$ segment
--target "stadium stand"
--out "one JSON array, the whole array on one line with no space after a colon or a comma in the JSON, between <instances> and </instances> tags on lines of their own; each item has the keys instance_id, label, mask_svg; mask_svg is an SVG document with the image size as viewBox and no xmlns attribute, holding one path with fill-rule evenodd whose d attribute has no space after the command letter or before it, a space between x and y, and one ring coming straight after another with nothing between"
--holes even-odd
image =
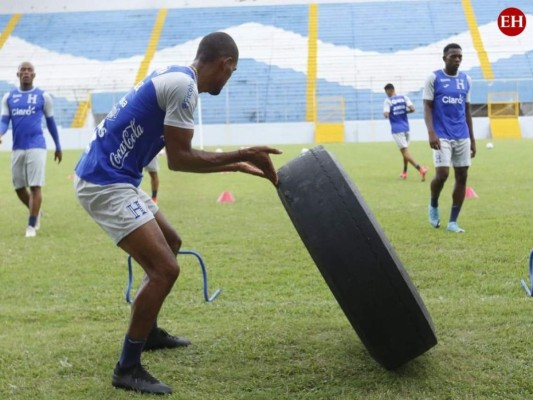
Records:
<instances>
[{"instance_id":1,"label":"stadium stand","mask_svg":"<svg viewBox=\"0 0 533 400\"><path fill-rule=\"evenodd\" d=\"M393 81L399 92L409 95L418 109L422 108L422 89L425 78L431 71L442 67L441 52L445 44L452 41L460 43L464 51L463 67L476 81L473 103L485 103L488 91L500 86L509 87L511 77L522 102L533 102L533 50L531 41L509 40L503 41L495 22L497 15L509 3L504 0L493 1L471 0L475 18L495 78L495 82L485 82L461 0L438 2L429 0L389 2L385 9L382 2L328 3L318 5L316 97L341 96L344 100L345 120L368 120L382 118L383 85ZM148 71L170 64L187 64L193 59L198 40L209 31L223 30L233 35L239 44L241 55L238 70L220 96L202 96L204 123L267 123L305 121L308 104L306 93L309 84L307 72L308 64L309 4L168 9L155 52L149 64ZM0 50L0 57L5 60L0 67L0 94L17 84L15 75L16 67L22 60L30 60L35 64L38 77L36 83L55 97L56 116L60 125L66 127L77 125L76 114L91 99L94 116L112 105L106 102L133 85L146 52L158 12L153 10L73 12L24 14ZM533 13L533 3L527 0L517 0L512 3L528 14ZM0 29L4 29L12 15L0 15Z\"/></svg>"}]
</instances>

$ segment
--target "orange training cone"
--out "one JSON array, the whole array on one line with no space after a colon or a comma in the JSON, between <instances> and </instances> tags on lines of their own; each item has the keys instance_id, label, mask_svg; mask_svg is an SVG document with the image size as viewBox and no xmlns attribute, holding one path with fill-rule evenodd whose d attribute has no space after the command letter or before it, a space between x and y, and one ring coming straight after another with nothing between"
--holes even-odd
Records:
<instances>
[{"instance_id":1,"label":"orange training cone","mask_svg":"<svg viewBox=\"0 0 533 400\"><path fill-rule=\"evenodd\" d=\"M227 191L225 191L221 193L217 200L217 202L222 203L231 203L235 202L235 199L231 192Z\"/></svg>"},{"instance_id":2,"label":"orange training cone","mask_svg":"<svg viewBox=\"0 0 533 400\"><path fill-rule=\"evenodd\" d=\"M467 187L465 193L465 198L477 198L479 197L476 193L472 187Z\"/></svg>"}]
</instances>

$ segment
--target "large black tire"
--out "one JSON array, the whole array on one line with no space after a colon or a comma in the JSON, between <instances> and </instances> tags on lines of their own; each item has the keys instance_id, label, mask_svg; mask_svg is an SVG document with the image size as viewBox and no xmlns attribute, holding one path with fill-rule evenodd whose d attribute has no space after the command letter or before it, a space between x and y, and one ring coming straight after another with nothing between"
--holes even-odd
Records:
<instances>
[{"instance_id":1,"label":"large black tire","mask_svg":"<svg viewBox=\"0 0 533 400\"><path fill-rule=\"evenodd\" d=\"M322 147L318 146L294 159L279 169L278 193L287 212L302 240L340 306L354 329L372 357L387 369L395 369L430 349L437 341L430 315L394 250L355 185L332 155Z\"/></svg>"}]
</instances>

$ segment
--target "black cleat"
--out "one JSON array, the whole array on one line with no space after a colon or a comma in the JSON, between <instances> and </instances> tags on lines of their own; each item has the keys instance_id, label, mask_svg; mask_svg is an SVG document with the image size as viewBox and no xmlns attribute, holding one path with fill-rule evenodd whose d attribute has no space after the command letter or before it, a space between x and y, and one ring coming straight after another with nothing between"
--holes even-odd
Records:
<instances>
[{"instance_id":1,"label":"black cleat","mask_svg":"<svg viewBox=\"0 0 533 400\"><path fill-rule=\"evenodd\" d=\"M143 348L143 351L148 351L160 349L181 347L185 347L191 344L190 340L180 337L176 337L171 335L165 330L160 328L156 328L151 331L149 335Z\"/></svg>"},{"instance_id":2,"label":"black cleat","mask_svg":"<svg viewBox=\"0 0 533 400\"><path fill-rule=\"evenodd\" d=\"M114 387L143 393L163 395L172 393L172 389L168 386L155 378L140 364L127 369L120 369L118 362L115 368L112 379L112 384Z\"/></svg>"}]
</instances>

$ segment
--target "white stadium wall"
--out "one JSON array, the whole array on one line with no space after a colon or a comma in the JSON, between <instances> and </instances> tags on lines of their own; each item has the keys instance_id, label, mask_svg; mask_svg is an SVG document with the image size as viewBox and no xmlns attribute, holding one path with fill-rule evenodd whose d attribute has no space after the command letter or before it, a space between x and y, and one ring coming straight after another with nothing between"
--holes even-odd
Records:
<instances>
[{"instance_id":1,"label":"white stadium wall","mask_svg":"<svg viewBox=\"0 0 533 400\"><path fill-rule=\"evenodd\" d=\"M312 144L314 140L314 125L310 123L280 123L278 124L248 124L226 125L207 125L201 129L197 125L193 142L194 147L209 147L242 146L258 144L271 145L296 144ZM349 143L366 142L393 142L390 133L390 126L387 120L372 120L368 121L345 121L345 141ZM62 145L64 149L84 149L93 134L92 129L86 128L75 129L71 128L60 128L59 132ZM416 141L424 141L428 139L423 120L414 118L411 122L411 140ZM474 118L474 129L477 140L490 138L488 118ZM523 138L533 138L533 117L519 117ZM3 138L3 142L0 146L0 151L10 151L12 141L10 131ZM53 149L53 143L50 135L46 134L48 148Z\"/></svg>"}]
</instances>

